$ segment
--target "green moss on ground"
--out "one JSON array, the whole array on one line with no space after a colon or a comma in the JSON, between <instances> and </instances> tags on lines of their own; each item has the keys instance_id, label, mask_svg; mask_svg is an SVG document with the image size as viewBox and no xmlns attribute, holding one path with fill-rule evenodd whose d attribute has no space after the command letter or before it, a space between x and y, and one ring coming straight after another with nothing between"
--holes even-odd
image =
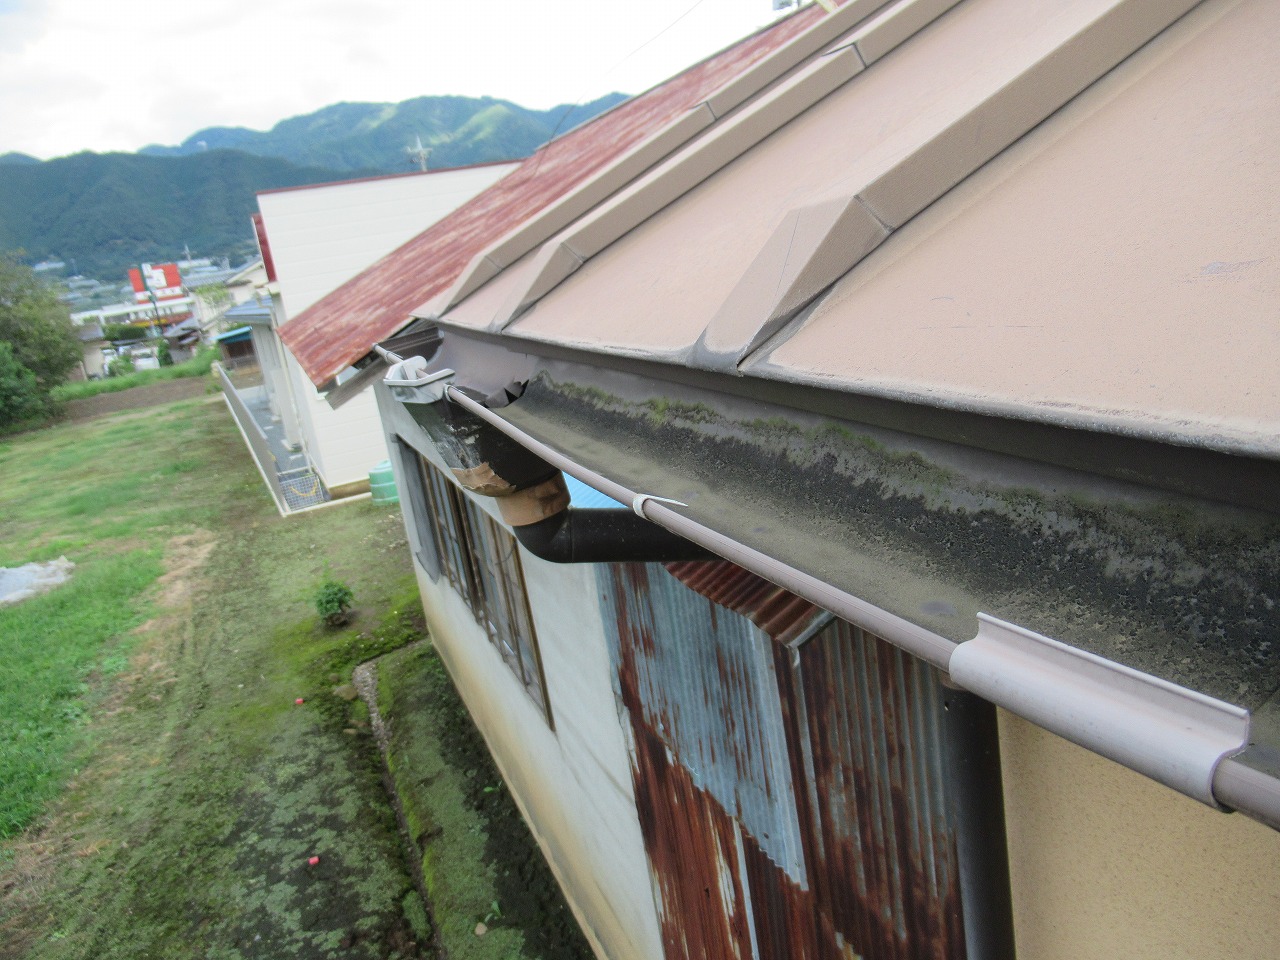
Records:
<instances>
[{"instance_id":1,"label":"green moss on ground","mask_svg":"<svg viewBox=\"0 0 1280 960\"><path fill-rule=\"evenodd\" d=\"M422 853L422 868L443 953L453 960L590 960L591 952L537 846L530 835L434 649L426 644L394 652L378 664L378 706L388 733L388 763L412 838ZM478 922L486 925L484 936L475 935Z\"/></svg>"}]
</instances>

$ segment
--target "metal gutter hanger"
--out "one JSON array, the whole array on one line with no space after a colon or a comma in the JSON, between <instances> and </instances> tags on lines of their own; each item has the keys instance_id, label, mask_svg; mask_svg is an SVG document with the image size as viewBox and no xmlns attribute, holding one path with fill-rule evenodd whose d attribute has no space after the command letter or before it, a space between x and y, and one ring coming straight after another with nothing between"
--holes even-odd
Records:
<instances>
[{"instance_id":1,"label":"metal gutter hanger","mask_svg":"<svg viewBox=\"0 0 1280 960\"><path fill-rule=\"evenodd\" d=\"M1248 743L1250 720L1248 711L1094 655L979 612L979 632L975 639L959 644L949 662L953 682L1041 726L1211 806L1221 807L1213 793L1214 773L1222 758L1241 751Z\"/></svg>"}]
</instances>

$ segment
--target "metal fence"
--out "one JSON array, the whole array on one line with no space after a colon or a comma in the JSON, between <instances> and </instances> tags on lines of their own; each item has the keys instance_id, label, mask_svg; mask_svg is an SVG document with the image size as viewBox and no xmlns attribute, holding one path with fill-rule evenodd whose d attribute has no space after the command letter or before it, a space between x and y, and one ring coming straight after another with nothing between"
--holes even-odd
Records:
<instances>
[{"instance_id":1,"label":"metal fence","mask_svg":"<svg viewBox=\"0 0 1280 960\"><path fill-rule=\"evenodd\" d=\"M241 397L234 383L223 365L215 362L213 368L219 378L227 405L246 440L257 465L272 494L278 508L282 514L288 512L285 494L277 469L276 461L266 436Z\"/></svg>"}]
</instances>

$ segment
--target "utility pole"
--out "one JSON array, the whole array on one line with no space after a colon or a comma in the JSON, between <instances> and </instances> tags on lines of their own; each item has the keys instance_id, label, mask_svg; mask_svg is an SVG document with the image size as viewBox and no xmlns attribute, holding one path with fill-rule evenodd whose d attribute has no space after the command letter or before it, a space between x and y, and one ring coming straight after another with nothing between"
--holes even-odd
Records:
<instances>
[{"instance_id":1,"label":"utility pole","mask_svg":"<svg viewBox=\"0 0 1280 960\"><path fill-rule=\"evenodd\" d=\"M420 136L415 136L416 143L415 147L406 148L406 152L412 162L417 164L420 171L425 173L427 170L428 159L433 149L423 146Z\"/></svg>"}]
</instances>

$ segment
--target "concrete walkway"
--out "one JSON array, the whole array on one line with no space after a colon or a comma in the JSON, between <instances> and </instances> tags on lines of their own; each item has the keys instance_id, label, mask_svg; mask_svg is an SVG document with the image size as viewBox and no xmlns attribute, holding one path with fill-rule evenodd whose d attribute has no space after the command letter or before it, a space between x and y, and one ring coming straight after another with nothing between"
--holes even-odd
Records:
<instances>
[{"instance_id":1,"label":"concrete walkway","mask_svg":"<svg viewBox=\"0 0 1280 960\"><path fill-rule=\"evenodd\" d=\"M282 511L288 513L329 502L332 497L304 453L290 448L281 421L272 414L269 395L256 368L227 371L215 365L232 414L240 423L241 430Z\"/></svg>"}]
</instances>

